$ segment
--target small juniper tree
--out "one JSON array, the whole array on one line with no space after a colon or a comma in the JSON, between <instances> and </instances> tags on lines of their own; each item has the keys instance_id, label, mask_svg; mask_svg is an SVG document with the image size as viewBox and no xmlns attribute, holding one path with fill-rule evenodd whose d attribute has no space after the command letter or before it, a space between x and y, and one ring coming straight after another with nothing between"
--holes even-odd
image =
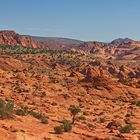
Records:
<instances>
[{"instance_id":1,"label":"small juniper tree","mask_svg":"<svg viewBox=\"0 0 140 140\"><path fill-rule=\"evenodd\" d=\"M68 110L71 112L72 118L72 123L73 125L76 119L76 115L81 111L80 107L75 105L71 105Z\"/></svg>"},{"instance_id":2,"label":"small juniper tree","mask_svg":"<svg viewBox=\"0 0 140 140\"><path fill-rule=\"evenodd\" d=\"M0 118L5 119L12 118L13 117L13 113L14 103L13 101L9 101L7 102L1 99L0 100Z\"/></svg>"}]
</instances>

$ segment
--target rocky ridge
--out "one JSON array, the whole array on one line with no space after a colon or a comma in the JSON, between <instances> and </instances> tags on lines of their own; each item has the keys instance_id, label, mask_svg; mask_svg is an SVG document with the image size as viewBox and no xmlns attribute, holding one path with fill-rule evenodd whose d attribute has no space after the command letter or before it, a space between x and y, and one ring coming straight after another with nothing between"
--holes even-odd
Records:
<instances>
[{"instance_id":1,"label":"rocky ridge","mask_svg":"<svg viewBox=\"0 0 140 140\"><path fill-rule=\"evenodd\" d=\"M78 52L85 54L89 54L101 57L105 59L112 59L139 60L140 58L140 43L139 41L135 41L131 39L126 38L124 39L117 39L113 41L110 43L98 42L94 41L90 42L85 42L76 40L60 38L52 38L36 37L20 35L13 31L0 31L0 44L6 44L11 45L28 47L37 48L45 48L53 50L62 50Z\"/></svg>"}]
</instances>

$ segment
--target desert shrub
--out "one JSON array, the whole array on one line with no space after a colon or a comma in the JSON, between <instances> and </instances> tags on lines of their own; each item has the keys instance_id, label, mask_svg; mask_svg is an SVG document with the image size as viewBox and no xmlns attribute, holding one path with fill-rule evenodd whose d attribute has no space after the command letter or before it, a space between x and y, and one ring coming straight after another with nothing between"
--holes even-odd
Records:
<instances>
[{"instance_id":1,"label":"desert shrub","mask_svg":"<svg viewBox=\"0 0 140 140\"><path fill-rule=\"evenodd\" d=\"M140 101L133 101L131 104L138 106L140 106Z\"/></svg>"},{"instance_id":2,"label":"desert shrub","mask_svg":"<svg viewBox=\"0 0 140 140\"><path fill-rule=\"evenodd\" d=\"M84 110L83 115L88 116L89 114L89 112L85 111Z\"/></svg>"},{"instance_id":3,"label":"desert shrub","mask_svg":"<svg viewBox=\"0 0 140 140\"><path fill-rule=\"evenodd\" d=\"M32 111L29 111L29 114L36 118L41 120L47 118L49 117L45 115L45 114Z\"/></svg>"},{"instance_id":4,"label":"desert shrub","mask_svg":"<svg viewBox=\"0 0 140 140\"><path fill-rule=\"evenodd\" d=\"M60 134L64 132L70 132L72 129L72 123L68 120L64 120L62 124L58 126L54 127L54 130L56 134Z\"/></svg>"},{"instance_id":5,"label":"desert shrub","mask_svg":"<svg viewBox=\"0 0 140 140\"><path fill-rule=\"evenodd\" d=\"M87 123L87 126L91 128L95 128L95 125L91 124L92 123Z\"/></svg>"},{"instance_id":6,"label":"desert shrub","mask_svg":"<svg viewBox=\"0 0 140 140\"><path fill-rule=\"evenodd\" d=\"M106 120L106 118L100 118L100 123L104 123Z\"/></svg>"},{"instance_id":7,"label":"desert shrub","mask_svg":"<svg viewBox=\"0 0 140 140\"><path fill-rule=\"evenodd\" d=\"M40 68L40 73L43 74L45 74L47 70L45 69L47 68L42 68L41 70Z\"/></svg>"},{"instance_id":8,"label":"desert shrub","mask_svg":"<svg viewBox=\"0 0 140 140\"><path fill-rule=\"evenodd\" d=\"M140 106L140 101L137 101L136 106Z\"/></svg>"},{"instance_id":9,"label":"desert shrub","mask_svg":"<svg viewBox=\"0 0 140 140\"><path fill-rule=\"evenodd\" d=\"M86 120L86 117L84 116L79 116L79 119L82 120Z\"/></svg>"},{"instance_id":10,"label":"desert shrub","mask_svg":"<svg viewBox=\"0 0 140 140\"><path fill-rule=\"evenodd\" d=\"M70 121L66 120L63 121L63 126L64 132L68 132L72 130L72 125Z\"/></svg>"},{"instance_id":11,"label":"desert shrub","mask_svg":"<svg viewBox=\"0 0 140 140\"><path fill-rule=\"evenodd\" d=\"M40 53L38 54L42 53L40 54L44 53L47 53L47 49L43 48L31 48L27 47L17 46L4 45L0 45L0 47L2 50L2 54L12 55L15 54L35 54Z\"/></svg>"},{"instance_id":12,"label":"desert shrub","mask_svg":"<svg viewBox=\"0 0 140 140\"><path fill-rule=\"evenodd\" d=\"M13 101L9 101L7 102L1 99L0 100L0 118L5 119L12 118L13 117L13 113L14 103Z\"/></svg>"},{"instance_id":13,"label":"desert shrub","mask_svg":"<svg viewBox=\"0 0 140 140\"><path fill-rule=\"evenodd\" d=\"M28 111L26 107L22 107L16 110L16 115L23 116L27 115L28 113Z\"/></svg>"},{"instance_id":14,"label":"desert shrub","mask_svg":"<svg viewBox=\"0 0 140 140\"><path fill-rule=\"evenodd\" d=\"M63 125L59 125L61 126L55 126L54 129L55 133L58 134L62 134L63 132Z\"/></svg>"},{"instance_id":15,"label":"desert shrub","mask_svg":"<svg viewBox=\"0 0 140 140\"><path fill-rule=\"evenodd\" d=\"M72 118L72 123L73 125L76 119L76 116L81 110L79 106L71 105L68 110L71 112Z\"/></svg>"},{"instance_id":16,"label":"desert shrub","mask_svg":"<svg viewBox=\"0 0 140 140\"><path fill-rule=\"evenodd\" d=\"M135 129L131 124L127 124L123 126L118 130L122 133L129 133L133 130L135 130Z\"/></svg>"},{"instance_id":17,"label":"desert shrub","mask_svg":"<svg viewBox=\"0 0 140 140\"><path fill-rule=\"evenodd\" d=\"M3 109L5 105L5 101L1 99L0 100L0 110L2 107Z\"/></svg>"},{"instance_id":18,"label":"desert shrub","mask_svg":"<svg viewBox=\"0 0 140 140\"><path fill-rule=\"evenodd\" d=\"M23 109L17 109L16 111L16 115L23 116L25 115L25 113Z\"/></svg>"}]
</instances>

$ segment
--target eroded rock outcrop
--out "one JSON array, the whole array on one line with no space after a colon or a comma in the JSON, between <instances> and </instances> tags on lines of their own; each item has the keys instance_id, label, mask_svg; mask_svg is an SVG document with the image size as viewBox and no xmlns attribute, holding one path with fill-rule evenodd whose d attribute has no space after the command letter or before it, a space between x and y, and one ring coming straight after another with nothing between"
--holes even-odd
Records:
<instances>
[{"instance_id":1,"label":"eroded rock outcrop","mask_svg":"<svg viewBox=\"0 0 140 140\"><path fill-rule=\"evenodd\" d=\"M27 36L20 35L13 31L0 31L0 44L3 44L15 46L22 46L27 47L38 48L42 47L40 43L35 40L34 41L31 37Z\"/></svg>"}]
</instances>

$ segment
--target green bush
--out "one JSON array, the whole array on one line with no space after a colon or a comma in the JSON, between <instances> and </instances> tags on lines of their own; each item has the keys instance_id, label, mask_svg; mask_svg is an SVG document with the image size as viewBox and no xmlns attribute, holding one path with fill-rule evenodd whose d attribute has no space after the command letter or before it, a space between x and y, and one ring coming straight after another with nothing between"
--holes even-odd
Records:
<instances>
[{"instance_id":1,"label":"green bush","mask_svg":"<svg viewBox=\"0 0 140 140\"><path fill-rule=\"evenodd\" d=\"M41 120L49 117L44 114L32 111L30 111L29 114L38 119L42 119Z\"/></svg>"},{"instance_id":2,"label":"green bush","mask_svg":"<svg viewBox=\"0 0 140 140\"><path fill-rule=\"evenodd\" d=\"M89 112L85 111L84 110L83 115L88 116L89 114Z\"/></svg>"},{"instance_id":3,"label":"green bush","mask_svg":"<svg viewBox=\"0 0 140 140\"><path fill-rule=\"evenodd\" d=\"M16 111L16 115L23 116L25 115L25 113L23 109L17 109Z\"/></svg>"},{"instance_id":4,"label":"green bush","mask_svg":"<svg viewBox=\"0 0 140 140\"><path fill-rule=\"evenodd\" d=\"M66 120L63 121L63 126L64 132L68 132L72 130L72 125L70 121Z\"/></svg>"},{"instance_id":5,"label":"green bush","mask_svg":"<svg viewBox=\"0 0 140 140\"><path fill-rule=\"evenodd\" d=\"M72 123L69 121L68 120L64 120L62 125L61 125L54 127L54 130L56 134L60 134L64 132L70 132L72 129Z\"/></svg>"},{"instance_id":6,"label":"green bush","mask_svg":"<svg viewBox=\"0 0 140 140\"><path fill-rule=\"evenodd\" d=\"M133 101L132 104L138 106L140 106L140 101Z\"/></svg>"},{"instance_id":7,"label":"green bush","mask_svg":"<svg viewBox=\"0 0 140 140\"><path fill-rule=\"evenodd\" d=\"M86 117L84 116L79 116L79 119L82 120L86 120Z\"/></svg>"},{"instance_id":8,"label":"green bush","mask_svg":"<svg viewBox=\"0 0 140 140\"><path fill-rule=\"evenodd\" d=\"M63 125L58 126L54 127L54 130L56 134L62 134L63 132Z\"/></svg>"},{"instance_id":9,"label":"green bush","mask_svg":"<svg viewBox=\"0 0 140 140\"><path fill-rule=\"evenodd\" d=\"M27 111L28 113L27 108L24 108L22 107L16 110L16 115L23 116L27 115Z\"/></svg>"},{"instance_id":10,"label":"green bush","mask_svg":"<svg viewBox=\"0 0 140 140\"><path fill-rule=\"evenodd\" d=\"M131 124L127 124L123 126L118 130L122 133L129 133L133 130L135 130L135 129Z\"/></svg>"},{"instance_id":11,"label":"green bush","mask_svg":"<svg viewBox=\"0 0 140 140\"><path fill-rule=\"evenodd\" d=\"M70 111L73 118L72 119L72 123L73 125L76 119L76 116L81 110L79 106L71 105L68 110Z\"/></svg>"},{"instance_id":12,"label":"green bush","mask_svg":"<svg viewBox=\"0 0 140 140\"><path fill-rule=\"evenodd\" d=\"M48 124L48 119L49 117L42 113L35 112L32 110L27 110L27 112L26 110L27 114L29 114L35 118L40 120L42 122L40 123L47 124Z\"/></svg>"},{"instance_id":13,"label":"green bush","mask_svg":"<svg viewBox=\"0 0 140 140\"><path fill-rule=\"evenodd\" d=\"M5 104L5 101L1 99L0 100L0 109L4 108Z\"/></svg>"},{"instance_id":14,"label":"green bush","mask_svg":"<svg viewBox=\"0 0 140 140\"><path fill-rule=\"evenodd\" d=\"M13 116L13 114L14 102L10 101L6 102L4 100L0 99L0 118L5 119L12 118Z\"/></svg>"},{"instance_id":15,"label":"green bush","mask_svg":"<svg viewBox=\"0 0 140 140\"><path fill-rule=\"evenodd\" d=\"M46 68L42 68L41 70L40 68L40 73L43 74L47 73L46 72Z\"/></svg>"},{"instance_id":16,"label":"green bush","mask_svg":"<svg viewBox=\"0 0 140 140\"><path fill-rule=\"evenodd\" d=\"M95 128L95 125L91 124L92 123L87 123L87 126L91 128Z\"/></svg>"},{"instance_id":17,"label":"green bush","mask_svg":"<svg viewBox=\"0 0 140 140\"><path fill-rule=\"evenodd\" d=\"M106 120L106 118L100 118L100 123L104 123Z\"/></svg>"}]
</instances>

